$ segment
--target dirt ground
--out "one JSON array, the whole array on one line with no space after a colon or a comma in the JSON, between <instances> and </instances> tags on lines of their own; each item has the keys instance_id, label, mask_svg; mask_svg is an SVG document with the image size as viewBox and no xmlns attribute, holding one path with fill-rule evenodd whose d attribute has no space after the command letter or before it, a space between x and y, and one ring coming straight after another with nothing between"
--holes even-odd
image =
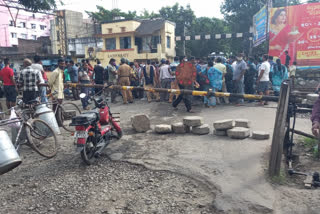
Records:
<instances>
[{"instance_id":1,"label":"dirt ground","mask_svg":"<svg viewBox=\"0 0 320 214\"><path fill-rule=\"evenodd\" d=\"M242 107L226 106L219 106L214 109L206 109L199 105L194 107L195 115L202 116L204 120L211 128L211 134L203 136L196 136L191 134L179 135L157 135L151 131L141 134L133 132L130 123L130 116L141 113L149 115L152 125L161 124L169 124L182 121L183 117L188 115L182 102L178 111L174 111L168 103L152 103L148 104L144 101L139 101L129 105L115 104L110 106L113 112L121 112L121 126L125 133L121 140L112 142L104 154L95 165L87 167L83 164L71 141L72 137L65 132L59 137L60 149L57 157L47 161L26 147L21 150L23 162L19 167L0 177L0 213L154 213L286 213L301 214L318 213L320 195L317 189L308 190L304 189L302 184L303 178L284 176L280 183L273 183L266 175L271 139L263 141L256 141L249 138L244 140L232 140L226 137L217 137L212 134L213 122L217 120L242 118L252 120L252 130L268 131L272 137L276 108L276 104L272 104L267 107L257 107L252 103ZM297 119L297 129L310 132L311 122L307 119ZM304 170L317 170L319 161L313 159L314 167L305 166Z\"/></svg>"}]
</instances>

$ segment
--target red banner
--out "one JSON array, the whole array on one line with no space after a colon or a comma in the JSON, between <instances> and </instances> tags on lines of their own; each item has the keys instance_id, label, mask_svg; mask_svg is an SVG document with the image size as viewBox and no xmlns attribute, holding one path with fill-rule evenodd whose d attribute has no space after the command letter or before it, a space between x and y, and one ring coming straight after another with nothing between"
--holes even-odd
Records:
<instances>
[{"instance_id":1,"label":"red banner","mask_svg":"<svg viewBox=\"0 0 320 214\"><path fill-rule=\"evenodd\" d=\"M270 34L269 35L269 55L276 57L281 59L282 64L286 64L286 50L291 58L290 64L296 61L299 66L309 66L320 65L320 3L310 3L301 5L291 6L283 8L272 8L269 17Z\"/></svg>"}]
</instances>

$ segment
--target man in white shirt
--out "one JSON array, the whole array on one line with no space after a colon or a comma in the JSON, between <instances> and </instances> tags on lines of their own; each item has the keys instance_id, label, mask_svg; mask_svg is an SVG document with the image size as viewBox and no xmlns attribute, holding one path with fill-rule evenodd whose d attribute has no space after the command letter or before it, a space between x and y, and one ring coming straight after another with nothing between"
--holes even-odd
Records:
<instances>
[{"instance_id":1,"label":"man in white shirt","mask_svg":"<svg viewBox=\"0 0 320 214\"><path fill-rule=\"evenodd\" d=\"M170 89L171 88L171 84L173 77L171 74L171 70L170 68L169 61L167 61L164 59L162 59L161 62L160 71L160 75L161 87L166 89ZM166 93L161 93L160 95L161 101L168 101L169 97L169 95L166 91Z\"/></svg>"},{"instance_id":2,"label":"man in white shirt","mask_svg":"<svg viewBox=\"0 0 320 214\"><path fill-rule=\"evenodd\" d=\"M257 90L260 96L261 95L269 95L269 78L270 68L270 64L268 61L268 55L264 55L263 58L263 62L260 67L259 70L259 75L256 83L257 85ZM269 103L261 101L260 100L260 105L266 105Z\"/></svg>"},{"instance_id":3,"label":"man in white shirt","mask_svg":"<svg viewBox=\"0 0 320 214\"><path fill-rule=\"evenodd\" d=\"M293 89L294 87L295 77L296 75L297 63L295 62L292 63L294 64L289 67L290 77L292 85Z\"/></svg>"}]
</instances>

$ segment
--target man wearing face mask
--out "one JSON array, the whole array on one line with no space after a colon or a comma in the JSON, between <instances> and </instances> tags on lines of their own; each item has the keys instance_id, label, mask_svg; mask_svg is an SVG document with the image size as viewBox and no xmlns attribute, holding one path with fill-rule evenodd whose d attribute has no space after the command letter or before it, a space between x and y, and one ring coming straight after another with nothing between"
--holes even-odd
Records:
<instances>
[{"instance_id":1,"label":"man wearing face mask","mask_svg":"<svg viewBox=\"0 0 320 214\"><path fill-rule=\"evenodd\" d=\"M246 63L243 59L243 55L241 52L237 57L237 61L235 65L235 69L233 73L233 93L242 94L244 94L244 75L245 73L247 68ZM235 99L235 102L237 106L240 106L245 101L242 99Z\"/></svg>"},{"instance_id":2,"label":"man wearing face mask","mask_svg":"<svg viewBox=\"0 0 320 214\"><path fill-rule=\"evenodd\" d=\"M59 59L58 62L58 66L51 74L48 79L48 83L51 90L51 92L53 96L54 103L59 102L57 103L62 104L64 97L64 76L65 62L63 59ZM59 114L57 110L56 115L57 122L60 123L60 121L58 115ZM57 107L57 104L53 104L53 111L55 111ZM63 124L59 124L60 127Z\"/></svg>"}]
</instances>

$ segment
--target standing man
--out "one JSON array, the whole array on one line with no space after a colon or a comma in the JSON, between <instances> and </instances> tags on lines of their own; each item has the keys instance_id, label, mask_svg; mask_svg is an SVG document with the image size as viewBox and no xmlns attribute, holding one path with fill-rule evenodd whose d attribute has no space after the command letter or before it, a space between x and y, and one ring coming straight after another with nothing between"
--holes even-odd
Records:
<instances>
[{"instance_id":1,"label":"standing man","mask_svg":"<svg viewBox=\"0 0 320 214\"><path fill-rule=\"evenodd\" d=\"M77 84L79 82L78 75L78 67L75 65L73 60L71 60L69 64L71 65L68 68L68 72L70 76L71 82L75 84ZM79 95L77 87L72 87L72 91L73 97L75 100L79 100Z\"/></svg>"},{"instance_id":2,"label":"standing man","mask_svg":"<svg viewBox=\"0 0 320 214\"><path fill-rule=\"evenodd\" d=\"M79 75L79 82L82 84L90 84L90 79L88 65L85 61L82 68L80 68ZM89 110L88 103L89 98L89 94L90 88L88 87L81 87L81 93L83 93L87 95L83 98L81 98L82 105L84 110Z\"/></svg>"},{"instance_id":3,"label":"standing man","mask_svg":"<svg viewBox=\"0 0 320 214\"><path fill-rule=\"evenodd\" d=\"M176 80L176 70L178 65L180 64L179 59L178 57L174 57L174 61L170 66L172 78L171 83L171 89L175 89L175 90L179 89L178 84ZM170 103L174 102L173 101L173 99L175 95L174 93L170 93L169 100Z\"/></svg>"},{"instance_id":4,"label":"standing man","mask_svg":"<svg viewBox=\"0 0 320 214\"><path fill-rule=\"evenodd\" d=\"M238 53L236 64L234 65L235 69L233 73L233 92L239 94L244 94L244 75L246 71L247 68L246 63L243 59L243 55L241 52L239 55ZM242 99L235 99L236 106L239 106L243 104L244 100Z\"/></svg>"},{"instance_id":5,"label":"standing man","mask_svg":"<svg viewBox=\"0 0 320 214\"><path fill-rule=\"evenodd\" d=\"M156 75L156 68L152 65L150 60L147 60L147 65L143 68L144 82L145 80L144 85L146 89L150 89L154 88L154 86ZM147 99L149 103L152 101L152 92L147 91ZM160 97L159 93L155 92L154 94L156 98L157 103L158 102L160 101Z\"/></svg>"},{"instance_id":6,"label":"standing man","mask_svg":"<svg viewBox=\"0 0 320 214\"><path fill-rule=\"evenodd\" d=\"M116 60L112 58L111 58L109 62L109 63L106 68L105 68L108 75L108 85L116 85L117 83L117 75ZM111 90L111 102L114 103L116 102L117 91L115 90Z\"/></svg>"},{"instance_id":7,"label":"standing man","mask_svg":"<svg viewBox=\"0 0 320 214\"><path fill-rule=\"evenodd\" d=\"M180 58L180 63L176 71L176 79L178 83L180 89L184 89L193 90L195 81L196 81L196 77L197 73L196 68L192 63L184 61L185 57L183 56L181 57ZM177 107L182 100L184 101L187 111L187 112L192 113L192 95L186 95L180 94L177 99L173 102L172 106L177 109Z\"/></svg>"},{"instance_id":8,"label":"standing man","mask_svg":"<svg viewBox=\"0 0 320 214\"><path fill-rule=\"evenodd\" d=\"M104 70L106 70L102 67L101 62L98 58L97 63L97 64L94 68L94 72L95 80L94 78L95 84L102 85L104 84ZM95 94L100 96L102 94L102 90L104 89L101 88L95 88Z\"/></svg>"},{"instance_id":9,"label":"standing man","mask_svg":"<svg viewBox=\"0 0 320 214\"><path fill-rule=\"evenodd\" d=\"M24 68L21 72L20 74L19 81L19 86L23 87L23 102L27 105L30 101L34 100L39 97L39 91L38 84L40 83L44 83L44 81L41 73L40 70L34 69L31 67L32 63L30 59L26 58L23 62Z\"/></svg>"},{"instance_id":10,"label":"standing man","mask_svg":"<svg viewBox=\"0 0 320 214\"><path fill-rule=\"evenodd\" d=\"M227 73L227 69L225 65L223 64L222 63L222 58L220 57L219 56L216 60L216 64L214 65L214 69L215 68L221 71L223 76L222 83L222 92L227 93L227 89L226 84L225 77ZM229 104L229 98L227 97L225 97L223 98L225 103L228 104Z\"/></svg>"},{"instance_id":11,"label":"standing man","mask_svg":"<svg viewBox=\"0 0 320 214\"><path fill-rule=\"evenodd\" d=\"M49 86L51 90L51 93L53 97L54 103L58 102L56 103L62 104L64 97L64 78L65 62L63 59L59 59L58 62L58 67L53 71L49 77L48 82ZM56 110L57 106L57 104L53 104L53 109L54 113L56 111L56 117L59 126L61 126L62 125L60 120L59 115L60 112L57 111Z\"/></svg>"},{"instance_id":12,"label":"standing man","mask_svg":"<svg viewBox=\"0 0 320 214\"><path fill-rule=\"evenodd\" d=\"M290 60L291 62L291 57L289 55L288 51L285 51L286 58L285 61L285 65L289 70Z\"/></svg>"},{"instance_id":13,"label":"standing man","mask_svg":"<svg viewBox=\"0 0 320 214\"><path fill-rule=\"evenodd\" d=\"M18 88L14 78L14 73L13 69L10 68L10 63L8 58L5 58L4 61L5 66L0 72L0 78L3 82L4 88L4 92L6 99L6 104L8 109L15 106L16 104L16 98L18 94Z\"/></svg>"},{"instance_id":14,"label":"standing man","mask_svg":"<svg viewBox=\"0 0 320 214\"><path fill-rule=\"evenodd\" d=\"M173 76L172 78L169 62L164 59L162 59L161 62L160 70L160 74L161 88L170 89L171 87L171 83ZM161 101L168 101L169 95L167 92L165 93L161 93L160 98L161 96Z\"/></svg>"},{"instance_id":15,"label":"standing man","mask_svg":"<svg viewBox=\"0 0 320 214\"><path fill-rule=\"evenodd\" d=\"M263 58L263 62L260 67L259 70L258 78L256 83L257 87L257 92L258 90L259 95L269 95L269 85L270 77L269 79L270 68L270 64L268 61L268 55L264 55ZM262 101L260 101L260 105L263 105L268 104Z\"/></svg>"},{"instance_id":16,"label":"standing man","mask_svg":"<svg viewBox=\"0 0 320 214\"><path fill-rule=\"evenodd\" d=\"M292 64L289 68L290 77L293 89L294 87L295 79L297 67L297 64L294 60L293 65Z\"/></svg>"},{"instance_id":17,"label":"standing man","mask_svg":"<svg viewBox=\"0 0 320 214\"><path fill-rule=\"evenodd\" d=\"M119 85L124 86L130 86L130 79L131 67L127 64L126 63L126 59L122 58L121 60L121 64L118 70L119 84ZM129 103L133 103L133 101L132 94L130 90L121 90L121 91L123 98L123 103L126 104L127 104L129 100Z\"/></svg>"},{"instance_id":18,"label":"standing man","mask_svg":"<svg viewBox=\"0 0 320 214\"><path fill-rule=\"evenodd\" d=\"M47 77L44 71L40 57L36 55L35 57L34 55L34 62L31 66L33 69L38 70L41 72L44 82L47 83L48 81ZM48 102L46 90L47 89L46 86L40 86L39 89L40 93L40 97L41 103L46 103Z\"/></svg>"},{"instance_id":19,"label":"standing man","mask_svg":"<svg viewBox=\"0 0 320 214\"><path fill-rule=\"evenodd\" d=\"M253 61L255 60L251 57L250 57L248 61L248 68L245 74L245 81L244 79L245 87L245 93L248 94L254 94L255 92L254 90L255 78L257 75L257 71L256 66ZM250 100L249 102L251 102Z\"/></svg>"}]
</instances>

